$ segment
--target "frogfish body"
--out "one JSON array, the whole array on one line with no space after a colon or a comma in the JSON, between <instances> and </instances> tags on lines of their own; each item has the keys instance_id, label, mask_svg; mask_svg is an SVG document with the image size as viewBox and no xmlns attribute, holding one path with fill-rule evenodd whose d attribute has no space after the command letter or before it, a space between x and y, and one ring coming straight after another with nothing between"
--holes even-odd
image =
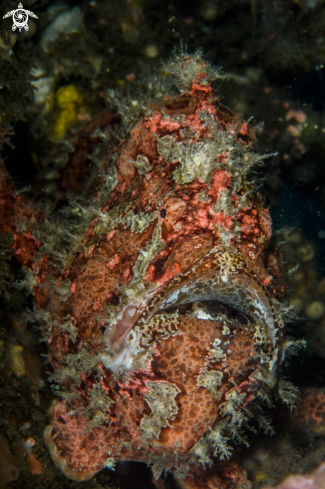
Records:
<instances>
[{"instance_id":1,"label":"frogfish body","mask_svg":"<svg viewBox=\"0 0 325 489\"><path fill-rule=\"evenodd\" d=\"M47 342L58 397L52 407L50 424L45 431L45 441L54 462L67 477L79 481L88 479L105 467L113 468L116 461L142 461L151 465L156 479L165 470L171 470L183 488L199 488L201 480L209 480L209 487L245 487L245 477L231 458L234 440L243 438L242 428L254 414L264 391L276 388L283 352L283 328L279 307L283 291L282 261L279 253L270 244L272 229L270 217L249 173L266 158L256 152L254 129L216 99L211 84L222 76L197 54L190 56L181 52L166 67L175 79L180 94L162 96L146 103L120 141L115 139L117 120L109 114L96 124L92 122L78 135L61 171L60 192L79 193L80 198L54 214L39 217L39 228L33 223L30 240L34 242L30 256L20 261L33 270L35 283L33 289L37 315ZM97 162L96 171L86 174L85 147L80 150L81 138L88 141L87 148ZM15 229L15 241L24 239Z\"/></svg>"}]
</instances>

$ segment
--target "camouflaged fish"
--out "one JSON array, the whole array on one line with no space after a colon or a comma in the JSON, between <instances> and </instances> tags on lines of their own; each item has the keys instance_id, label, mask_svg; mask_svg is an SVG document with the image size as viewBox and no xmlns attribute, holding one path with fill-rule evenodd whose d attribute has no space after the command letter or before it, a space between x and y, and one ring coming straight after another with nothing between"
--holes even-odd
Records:
<instances>
[{"instance_id":1,"label":"camouflaged fish","mask_svg":"<svg viewBox=\"0 0 325 489\"><path fill-rule=\"evenodd\" d=\"M174 56L165 68L177 89L140 104L132 122L110 110L88 122L77 135L65 141L52 155L60 176L47 194L56 202L51 212L40 210L10 191L10 186L2 187L3 214L10 207L10 218L3 216L3 230L14 232L14 248L21 263L32 270L33 290L36 312L47 342L58 397L53 404L50 423L45 432L45 441L55 465L68 477L77 481L87 480L105 467L113 468L117 461L141 461L150 464L156 479L165 471L170 470L183 488L214 487L245 487L246 475L231 457L235 439L243 440L242 428L250 418L257 419L256 408L268 391L277 390L280 368L283 357L283 327L280 302L283 296L282 254L270 243L272 232L270 215L255 187L250 172L266 158L256 152L254 128L218 101L211 85L223 77L204 60L200 52L190 56L182 52ZM124 134L116 137L123 124Z\"/></svg>"}]
</instances>

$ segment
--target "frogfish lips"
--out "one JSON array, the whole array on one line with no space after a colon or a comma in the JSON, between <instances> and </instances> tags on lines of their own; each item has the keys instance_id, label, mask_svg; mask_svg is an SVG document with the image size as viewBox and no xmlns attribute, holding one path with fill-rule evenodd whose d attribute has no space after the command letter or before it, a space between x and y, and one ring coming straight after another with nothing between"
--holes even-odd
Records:
<instances>
[{"instance_id":1,"label":"frogfish lips","mask_svg":"<svg viewBox=\"0 0 325 489\"><path fill-rule=\"evenodd\" d=\"M245 262L239 255L233 257L234 262L233 271L222 268L223 253L219 248L211 249L206 256L195 262L191 268L176 276L163 287L156 290L153 297L144 297L139 300L139 305L128 305L114 324L104 333L104 341L108 351L101 357L104 364L114 371L121 367L132 368L132 362L140 362L143 355L140 338L144 327L148 328L149 321L156 321L165 314L170 314L172 310L179 318L184 315L201 319L204 328L204 320L215 321L217 325L221 318L226 323L230 321L233 327L253 329L258 329L258 333L253 333L262 336L264 353L261 359L258 377L271 389L275 386L282 359L283 331L280 319L275 317L275 312L268 292L256 275L252 274ZM152 342L156 337L157 331L152 337Z\"/></svg>"}]
</instances>

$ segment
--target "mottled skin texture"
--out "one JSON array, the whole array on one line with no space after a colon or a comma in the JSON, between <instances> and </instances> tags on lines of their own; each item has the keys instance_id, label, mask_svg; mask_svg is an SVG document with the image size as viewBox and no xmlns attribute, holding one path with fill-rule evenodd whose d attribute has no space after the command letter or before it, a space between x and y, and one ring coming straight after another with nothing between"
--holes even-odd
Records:
<instances>
[{"instance_id":1,"label":"mottled skin texture","mask_svg":"<svg viewBox=\"0 0 325 489\"><path fill-rule=\"evenodd\" d=\"M113 389L111 375L106 372L101 385L115 403L110 410L110 427L104 430L95 427L95 444L100 443L102 449L96 450L96 458L89 459L89 447L94 441L94 436L82 435L88 422L87 418L79 417L76 427L79 436L67 426L62 423L62 418L67 419L65 412L67 405L57 404L54 409L53 431L57 434L55 441L71 468L81 468L86 471L100 470L101 464L107 457L107 446L115 454L121 452L118 458L142 460L146 450L137 451L143 434L139 422L144 413L150 416L150 412L143 396L148 390L146 384L148 380L166 380L179 388L177 402L180 407L170 428L163 428L158 443L154 440L147 441L156 454L168 457L173 461L176 446L180 454L188 452L195 443L220 416L220 410L215 398L209 390L197 386L196 378L203 369L209 346L220 335L221 345L230 338L217 331L221 324L211 321L204 321L202 330L202 321L184 317L178 330L180 334L158 342L158 350L151 362L150 370L133 372L126 383L119 382ZM243 381L253 372L258 364L258 359L254 353L254 343L247 332L232 330L233 334L230 343L221 350L231 349L232 353L221 362L216 362L212 365L216 370L221 368L226 372L217 393L224 399L223 394L234 390L246 394L243 405L253 397L252 390L255 384ZM76 447L81 434L83 442L78 457ZM89 381L85 391L88 395L91 393L92 385ZM232 380L238 384L235 389L232 384ZM122 441L126 445L121 449ZM80 460L86 456L84 463ZM72 441L67 444L67 438ZM122 418L118 413L123 413Z\"/></svg>"},{"instance_id":2,"label":"mottled skin texture","mask_svg":"<svg viewBox=\"0 0 325 489\"><path fill-rule=\"evenodd\" d=\"M58 383L61 397L53 404L50 424L45 433L45 440L55 463L69 478L84 481L115 460L135 460L151 463L156 477L165 469L171 469L184 488L211 487L245 487L245 475L234 461L217 462L204 473L201 465L230 456L227 439L234 437L255 405L258 390L263 387L274 388L282 356L282 325L276 304L283 291L281 256L268 246L271 236L271 220L248 175L250 168L261 161L257 155L253 129L215 99L211 83L211 69L199 58L182 56L177 60L179 73L190 72L190 81L180 95L148 103L147 110L138 117L129 133L120 141L98 136L95 126L108 132L118 118L109 113L92 122L77 135L53 195L58 207L64 202L67 190L87 200L72 208L72 214L83 215L82 226L68 229L68 222L50 217L37 234L33 223L42 219L35 207L14 197L12 188L2 190L3 201L12 209L23 208L23 213L10 220L3 209L4 231L14 232L16 253L20 238L30 232L31 248L20 262L34 270L36 280L33 292L40 322L49 345L49 358L54 370L52 379ZM92 151L95 142L99 147L97 171L87 175L85 149ZM18 231L21 216L25 221L26 233ZM51 233L61 235L51 249ZM64 231L68 231L75 238L72 245Z\"/></svg>"}]
</instances>

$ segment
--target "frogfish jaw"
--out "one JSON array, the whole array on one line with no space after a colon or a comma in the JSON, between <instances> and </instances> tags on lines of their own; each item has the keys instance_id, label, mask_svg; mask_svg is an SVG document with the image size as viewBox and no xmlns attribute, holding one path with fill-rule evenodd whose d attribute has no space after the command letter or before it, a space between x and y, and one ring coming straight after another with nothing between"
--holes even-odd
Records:
<instances>
[{"instance_id":1,"label":"frogfish jaw","mask_svg":"<svg viewBox=\"0 0 325 489\"><path fill-rule=\"evenodd\" d=\"M122 368L131 369L133 362L140 362L143 355L142 341L141 336L149 332L144 333L144 328L148 329L148 323L154 318L172 309L178 312L179 306L188 308L190 304L200 302L208 302L210 308L215 304L214 316L219 317L221 313L218 308L222 306L227 306L245 319L250 326L254 325L257 330L256 337L263 336L263 348L268 343L270 352L261 361L259 377L271 390L277 382L277 375L282 353L282 330L275 317L272 300L264 287L258 282L257 277L251 274L244 260L237 259L235 272L228 271L226 275L222 271L224 256L220 249L216 248L209 251L207 255L198 261L189 269L182 273L177 275L162 288L158 290L152 300L140 299L138 309L134 305L126 307L118 322L119 334L112 325L106 332L103 339L108 350L101 357L104 365L112 371ZM200 319L208 319L210 316L201 314Z\"/></svg>"}]
</instances>

